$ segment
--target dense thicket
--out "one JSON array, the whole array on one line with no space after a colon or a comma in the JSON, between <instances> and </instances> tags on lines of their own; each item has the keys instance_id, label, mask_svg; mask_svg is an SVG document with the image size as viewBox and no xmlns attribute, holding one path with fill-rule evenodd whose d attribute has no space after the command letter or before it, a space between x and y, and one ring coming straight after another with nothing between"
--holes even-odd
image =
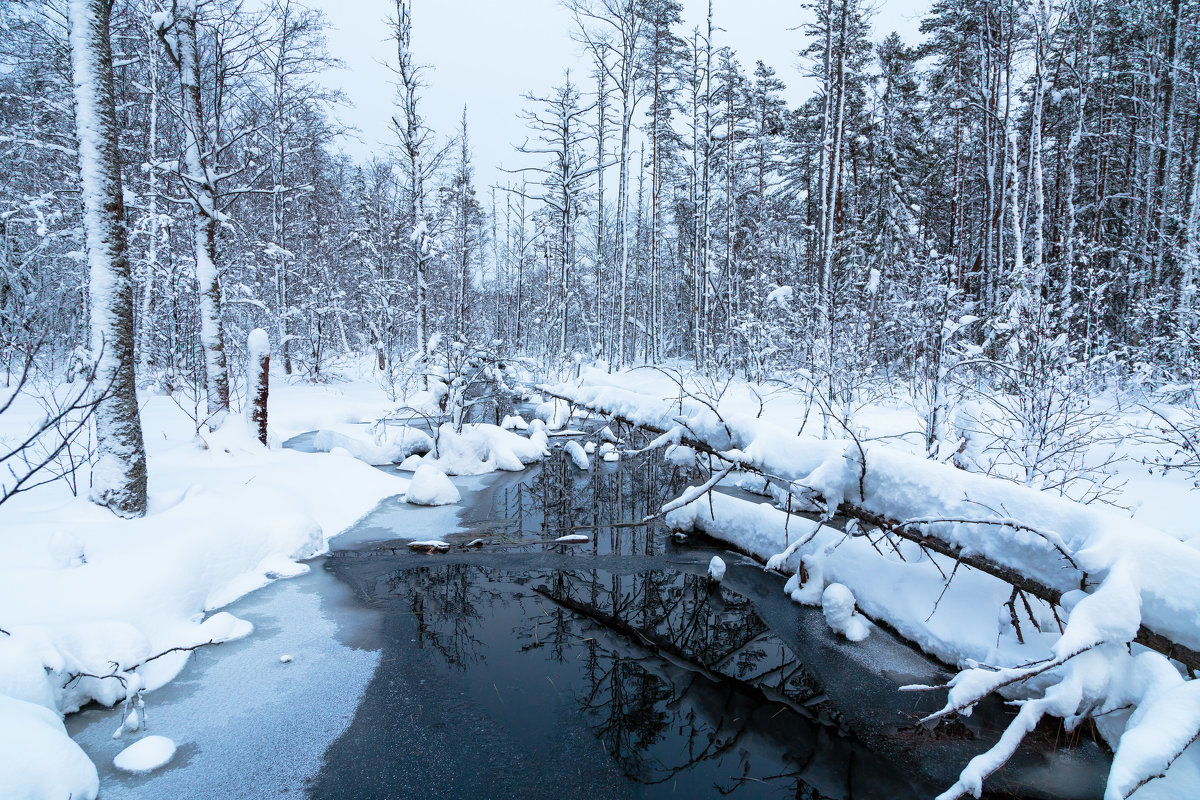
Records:
<instances>
[{"instance_id":1,"label":"dense thicket","mask_svg":"<svg viewBox=\"0 0 1200 800\"><path fill-rule=\"evenodd\" d=\"M115 84L141 380L204 387L212 356L201 317L217 314L231 352L255 326L270 330L287 370L317 376L332 356L372 351L382 371L394 373L439 336L489 342L553 363L580 354L626 364L682 356L710 370L806 370L836 404L864 374L908 379L926 402L933 444L947 376L981 365L1053 377L1085 365L1156 382L1195 379L1199 361L1195 289L1200 257L1200 87L1197 0L936 0L923 22L920 46L874 31L863 0L813 0L798 45L818 90L797 109L780 99L788 75L761 63L747 68L719 39L719 20L685 31L676 0L573 0L569 4L591 71L527 89L529 133L518 171L504 187L477 187L465 112L460 131L431 132L422 116L422 73L408 50L414 31L404 1L396 3L396 148L361 164L337 152L339 99L316 80L333 62L322 37L328 20L294 0L273 0L257 11L232 0L198 3L195 108L181 87L177 33L163 27L175 4L158 0L117 0L111 13ZM11 0L0 7L0 348L10 363L46 333L64 354L86 343L86 292L65 9L62 0ZM206 305L196 279L214 262L220 293Z\"/></svg>"}]
</instances>

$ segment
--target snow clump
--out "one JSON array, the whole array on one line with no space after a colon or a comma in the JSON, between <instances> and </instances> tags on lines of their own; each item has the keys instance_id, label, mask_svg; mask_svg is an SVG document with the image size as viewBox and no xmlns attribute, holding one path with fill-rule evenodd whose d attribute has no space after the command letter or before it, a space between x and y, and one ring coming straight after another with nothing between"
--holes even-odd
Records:
<instances>
[{"instance_id":1,"label":"snow clump","mask_svg":"<svg viewBox=\"0 0 1200 800\"><path fill-rule=\"evenodd\" d=\"M719 583L723 580L726 572L726 566L723 560L718 556L714 556L711 560L708 567L708 576L711 581Z\"/></svg>"},{"instance_id":2,"label":"snow clump","mask_svg":"<svg viewBox=\"0 0 1200 800\"><path fill-rule=\"evenodd\" d=\"M460 501L461 496L458 490L443 471L430 464L421 464L414 473L405 496L406 503L418 505L432 506L452 504Z\"/></svg>"},{"instance_id":3,"label":"snow clump","mask_svg":"<svg viewBox=\"0 0 1200 800\"><path fill-rule=\"evenodd\" d=\"M114 766L125 772L136 774L148 773L165 765L170 762L176 751L176 744L167 737L155 735L143 738L121 751L113 760Z\"/></svg>"},{"instance_id":4,"label":"snow clump","mask_svg":"<svg viewBox=\"0 0 1200 800\"><path fill-rule=\"evenodd\" d=\"M590 462L588 456L581 445L575 441L568 441L565 446L566 453L577 468L581 470L586 470L590 469Z\"/></svg>"},{"instance_id":5,"label":"snow clump","mask_svg":"<svg viewBox=\"0 0 1200 800\"><path fill-rule=\"evenodd\" d=\"M867 620L855 611L855 599L853 594L844 584L833 583L826 587L822 596L822 608L825 618L831 629L853 642L863 641L870 633Z\"/></svg>"}]
</instances>

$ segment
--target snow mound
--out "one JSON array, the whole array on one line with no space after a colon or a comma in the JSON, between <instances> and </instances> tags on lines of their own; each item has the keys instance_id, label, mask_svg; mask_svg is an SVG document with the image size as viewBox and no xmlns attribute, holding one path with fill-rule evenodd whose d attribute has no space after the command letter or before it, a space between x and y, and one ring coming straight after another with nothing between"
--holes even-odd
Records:
<instances>
[{"instance_id":1,"label":"snow mound","mask_svg":"<svg viewBox=\"0 0 1200 800\"><path fill-rule=\"evenodd\" d=\"M708 567L708 576L710 580L717 582L723 581L726 571L726 563L718 556L714 556L711 560Z\"/></svg>"},{"instance_id":2,"label":"snow mound","mask_svg":"<svg viewBox=\"0 0 1200 800\"><path fill-rule=\"evenodd\" d=\"M433 440L424 432L412 427L397 425L378 425L367 428L360 426L344 426L319 430L313 441L313 448L320 452L331 452L339 447L359 460L374 466L380 466L400 462L410 455L428 453L433 447Z\"/></svg>"},{"instance_id":3,"label":"snow mound","mask_svg":"<svg viewBox=\"0 0 1200 800\"><path fill-rule=\"evenodd\" d=\"M590 469L590 462L588 456L581 445L575 441L568 441L565 446L565 451L575 466L581 470L586 470Z\"/></svg>"},{"instance_id":4,"label":"snow mound","mask_svg":"<svg viewBox=\"0 0 1200 800\"><path fill-rule=\"evenodd\" d=\"M93 800L98 795L99 783L95 767L82 750L68 735L58 714L40 705L13 698L0 693L0 788L0 792L7 798L75 798L79 800Z\"/></svg>"},{"instance_id":5,"label":"snow mound","mask_svg":"<svg viewBox=\"0 0 1200 800\"><path fill-rule=\"evenodd\" d=\"M855 599L853 594L844 584L834 583L827 586L822 596L822 611L831 629L853 642L863 641L869 635L870 629L865 619L855 611Z\"/></svg>"},{"instance_id":6,"label":"snow mound","mask_svg":"<svg viewBox=\"0 0 1200 800\"><path fill-rule=\"evenodd\" d=\"M526 430L529 424L519 415L510 415L503 418L500 427L506 430Z\"/></svg>"},{"instance_id":7,"label":"snow mound","mask_svg":"<svg viewBox=\"0 0 1200 800\"><path fill-rule=\"evenodd\" d=\"M414 473L404 500L410 504L430 506L445 505L459 502L461 498L459 491L449 479L446 474L431 464L426 463L420 465Z\"/></svg>"},{"instance_id":8,"label":"snow mound","mask_svg":"<svg viewBox=\"0 0 1200 800\"><path fill-rule=\"evenodd\" d=\"M570 404L560 399L553 399L542 403L537 408L535 414L538 419L544 421L550 431L556 431L564 428L571 418Z\"/></svg>"},{"instance_id":9,"label":"snow mound","mask_svg":"<svg viewBox=\"0 0 1200 800\"><path fill-rule=\"evenodd\" d=\"M414 454L407 457L400 463L395 466L396 471L403 471L412 472L416 470L423 460L423 456Z\"/></svg>"},{"instance_id":10,"label":"snow mound","mask_svg":"<svg viewBox=\"0 0 1200 800\"><path fill-rule=\"evenodd\" d=\"M423 463L435 465L447 475L481 475L499 470L520 471L527 465L541 460L547 455L547 440L544 432L536 437L534 425L530 426L531 435L528 439L495 425L478 423L463 425L461 432L456 432L453 425L445 424L439 429L435 448L426 457Z\"/></svg>"},{"instance_id":11,"label":"snow mound","mask_svg":"<svg viewBox=\"0 0 1200 800\"><path fill-rule=\"evenodd\" d=\"M164 736L152 735L138 741L121 751L113 760L114 766L125 772L136 774L145 774L164 766L171 761L176 751L176 745L172 740Z\"/></svg>"},{"instance_id":12,"label":"snow mound","mask_svg":"<svg viewBox=\"0 0 1200 800\"><path fill-rule=\"evenodd\" d=\"M591 541L589 536L581 534L568 534L555 539L556 543L568 544L577 543L585 543Z\"/></svg>"}]
</instances>

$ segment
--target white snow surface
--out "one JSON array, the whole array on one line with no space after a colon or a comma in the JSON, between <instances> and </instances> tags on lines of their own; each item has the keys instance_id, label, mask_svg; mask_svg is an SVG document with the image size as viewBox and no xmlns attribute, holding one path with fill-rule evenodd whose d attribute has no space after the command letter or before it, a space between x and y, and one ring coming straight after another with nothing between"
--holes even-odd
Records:
<instances>
[{"instance_id":1,"label":"white snow surface","mask_svg":"<svg viewBox=\"0 0 1200 800\"><path fill-rule=\"evenodd\" d=\"M166 765L175 755L176 745L170 738L158 735L151 735L143 738L125 748L113 760L114 766L125 772L137 774L147 773Z\"/></svg>"},{"instance_id":2,"label":"white snow surface","mask_svg":"<svg viewBox=\"0 0 1200 800\"><path fill-rule=\"evenodd\" d=\"M93 700L109 705L125 700L126 688L153 690L168 682L185 665L189 654L178 651L143 665L150 656L172 649L225 641L248 635L253 626L217 609L275 579L308 571L302 561L326 551L329 537L345 529L384 498L404 492L408 481L380 472L349 456L263 448L239 415L231 415L220 430L197 437L192 422L168 396L141 397L150 476L150 509L143 519L122 520L70 492L68 483L59 481L15 497L0 507L0 628L0 678L0 782L6 797L95 797L97 771L64 732L60 717ZM376 387L331 388L291 385L278 378L269 398L273 440L359 417L364 407L386 408L386 399ZM0 437L19 436L26 425L35 424L41 409L33 398L21 396L5 415ZM78 672L111 677L71 679ZM87 487L86 469L78 477L80 487Z\"/></svg>"},{"instance_id":3,"label":"white snow surface","mask_svg":"<svg viewBox=\"0 0 1200 800\"><path fill-rule=\"evenodd\" d=\"M726 565L723 559L718 556L713 556L708 566L708 577L712 580L718 582L723 581L726 571Z\"/></svg>"},{"instance_id":4,"label":"white snow surface","mask_svg":"<svg viewBox=\"0 0 1200 800\"><path fill-rule=\"evenodd\" d=\"M590 461L588 455L583 448L578 442L571 440L566 443L564 448L568 456L576 467L581 470L586 470L590 469Z\"/></svg>"},{"instance_id":5,"label":"white snow surface","mask_svg":"<svg viewBox=\"0 0 1200 800\"><path fill-rule=\"evenodd\" d=\"M454 504L462 500L459 491L445 474L435 466L423 462L414 472L405 497L405 501L412 504L430 506Z\"/></svg>"},{"instance_id":6,"label":"white snow surface","mask_svg":"<svg viewBox=\"0 0 1200 800\"><path fill-rule=\"evenodd\" d=\"M0 692L0 786L5 797L15 800L41 800L45 798L95 798L100 788L96 768L83 751L68 735L59 714L39 703L21 700Z\"/></svg>"}]
</instances>

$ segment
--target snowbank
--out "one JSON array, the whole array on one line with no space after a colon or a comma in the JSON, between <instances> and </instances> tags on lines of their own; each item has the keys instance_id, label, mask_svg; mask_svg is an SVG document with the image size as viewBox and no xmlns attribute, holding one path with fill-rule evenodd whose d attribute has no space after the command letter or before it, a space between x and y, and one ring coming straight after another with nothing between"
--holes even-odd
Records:
<instances>
[{"instance_id":1,"label":"snowbank","mask_svg":"<svg viewBox=\"0 0 1200 800\"><path fill-rule=\"evenodd\" d=\"M238 415L231 415L223 429L196 438L192 421L166 396L144 397L143 420L150 467L150 512L142 519L122 520L70 492L64 480L50 484L0 505L0 622L0 716L0 786L20 797L95 797L95 769L65 734L60 717L92 700L113 705L141 686L150 691L173 678L187 661L186 651L147 660L172 648L218 643L249 634L250 624L214 610L274 579L307 571L302 561L327 550L328 537L342 531L384 498L401 493L408 483L346 456L263 449ZM327 399L320 411L309 408L304 414L325 424L357 414ZM296 424L294 417L271 407L274 438ZM272 392L271 401L305 396L285 385ZM5 414L6 426L24 417ZM80 487L87 487L87 475L79 474Z\"/></svg>"},{"instance_id":2,"label":"snowbank","mask_svg":"<svg viewBox=\"0 0 1200 800\"><path fill-rule=\"evenodd\" d=\"M321 452L330 452L337 448L341 448L368 465L379 466L402 462L407 457L414 454L424 455L434 447L432 438L419 429L399 424L377 424L369 426L349 425L319 430L313 441L314 449Z\"/></svg>"},{"instance_id":3,"label":"snowbank","mask_svg":"<svg viewBox=\"0 0 1200 800\"><path fill-rule=\"evenodd\" d=\"M5 797L33 800L44 798L96 798L99 788L98 775L95 767L82 750L68 735L59 714L41 705L0 694L0 783Z\"/></svg>"}]
</instances>

